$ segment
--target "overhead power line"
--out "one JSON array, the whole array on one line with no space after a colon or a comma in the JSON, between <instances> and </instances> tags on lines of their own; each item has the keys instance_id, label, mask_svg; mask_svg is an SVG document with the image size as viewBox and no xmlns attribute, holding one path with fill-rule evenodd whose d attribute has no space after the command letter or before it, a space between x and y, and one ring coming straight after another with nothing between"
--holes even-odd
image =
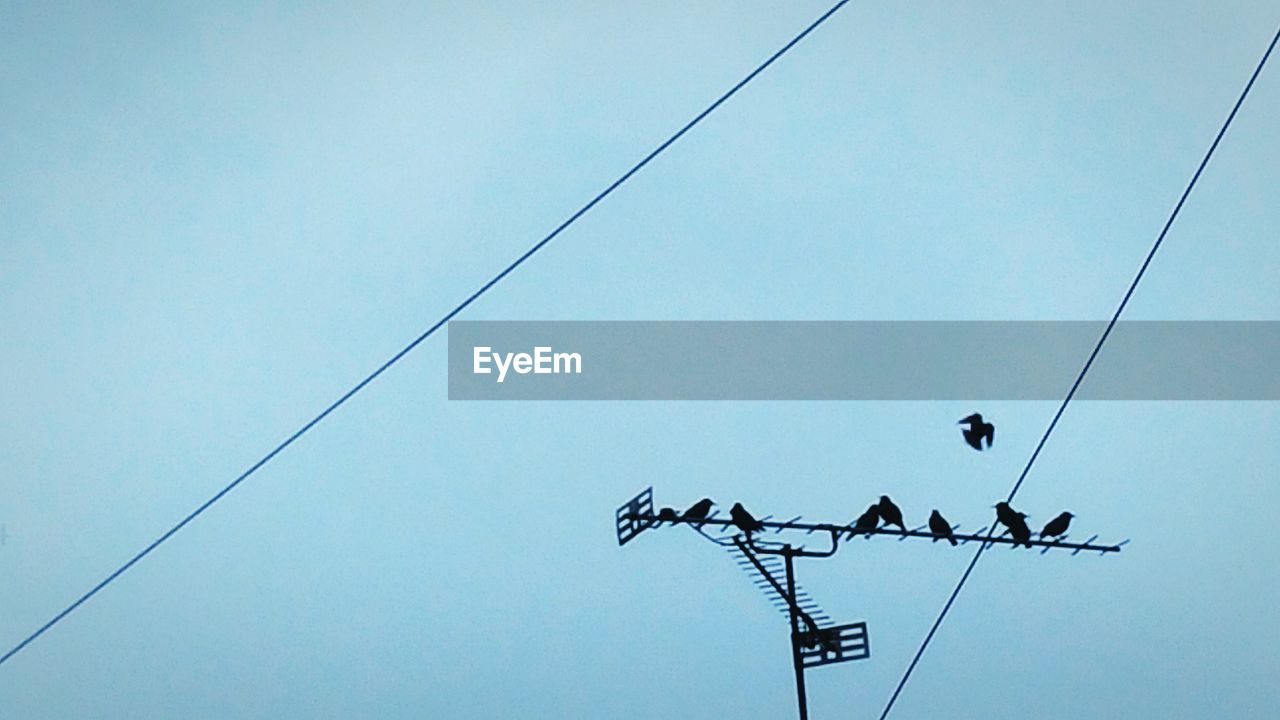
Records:
<instances>
[{"instance_id":1,"label":"overhead power line","mask_svg":"<svg viewBox=\"0 0 1280 720\"><path fill-rule=\"evenodd\" d=\"M0 657L2 665L94 596L221 499L376 379L554 239L693 128L843 7L850 0L840 0L692 119L506 267L367 376L211 497L44 624Z\"/></svg>"},{"instance_id":2,"label":"overhead power line","mask_svg":"<svg viewBox=\"0 0 1280 720\"><path fill-rule=\"evenodd\" d=\"M1111 318L1011 490L1005 502L1012 502L1050 436L1053 432L1120 317L1186 201L1249 93L1280 38L1280 29L1278 29L1179 199ZM885 720L894 706L903 689L986 549L988 545L982 544L978 548L900 680L880 716L880 720Z\"/></svg>"}]
</instances>

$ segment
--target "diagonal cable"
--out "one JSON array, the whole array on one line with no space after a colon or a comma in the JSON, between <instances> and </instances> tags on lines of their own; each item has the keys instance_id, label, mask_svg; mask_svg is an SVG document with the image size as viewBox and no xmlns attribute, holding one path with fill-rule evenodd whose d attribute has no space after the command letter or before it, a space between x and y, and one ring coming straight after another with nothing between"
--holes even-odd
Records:
<instances>
[{"instance_id":1,"label":"diagonal cable","mask_svg":"<svg viewBox=\"0 0 1280 720\"><path fill-rule=\"evenodd\" d=\"M1178 201L1110 320L1011 490L1005 502L1012 502L1050 436L1073 398L1137 287L1194 187L1245 100L1280 37L1280 29L1278 29ZM904 687L987 547L986 542L980 545L907 668L880 716L880 720L885 720L894 706ZM996 530L994 525L988 535Z\"/></svg>"},{"instance_id":2,"label":"diagonal cable","mask_svg":"<svg viewBox=\"0 0 1280 720\"><path fill-rule=\"evenodd\" d=\"M709 115L843 7L849 0L840 0L782 47L697 115L505 268L371 373L206 501L36 630L0 657L0 666L7 661L103 589L221 499L376 379L439 329L535 254Z\"/></svg>"}]
</instances>

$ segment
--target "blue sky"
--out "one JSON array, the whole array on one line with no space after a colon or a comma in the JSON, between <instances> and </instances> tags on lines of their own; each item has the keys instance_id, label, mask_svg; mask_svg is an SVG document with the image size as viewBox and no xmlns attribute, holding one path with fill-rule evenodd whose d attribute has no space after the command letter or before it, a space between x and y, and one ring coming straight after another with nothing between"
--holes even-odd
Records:
<instances>
[{"instance_id":1,"label":"blue sky","mask_svg":"<svg viewBox=\"0 0 1280 720\"><path fill-rule=\"evenodd\" d=\"M0 13L0 324L0 481L0 641L11 646L232 478L466 296L827 8L822 2L632 4L170 4L87 7L8 3ZM996 450L979 456L962 445L954 424L970 403L448 403L444 335L427 343L309 436L0 671L0 714L10 718L663 717L695 711L735 717L787 717L794 711L785 625L724 554L684 532L653 533L620 550L611 536L613 508L650 483L660 503L682 505L706 495L768 513L847 519L885 491L919 524L932 507L973 528L1007 492L1055 409L1052 403L983 403L1000 430ZM1109 315L1280 20L1266 3L1008 4L854 3L466 313L467 319L1102 319ZM1276 403L1073 404L1018 498L1035 523L1070 507L1080 532L1134 538L1122 555L1103 558L993 552L983 561L900 701L894 717L979 717L1000 706L1042 718L1158 716L1248 718L1280 710L1274 595L1280 588ZM1278 319L1280 74L1267 69L1131 304L1129 319ZM970 555L929 544L869 542L800 569L801 581L837 620L869 622L873 659L809 673L814 718L876 714Z\"/></svg>"}]
</instances>

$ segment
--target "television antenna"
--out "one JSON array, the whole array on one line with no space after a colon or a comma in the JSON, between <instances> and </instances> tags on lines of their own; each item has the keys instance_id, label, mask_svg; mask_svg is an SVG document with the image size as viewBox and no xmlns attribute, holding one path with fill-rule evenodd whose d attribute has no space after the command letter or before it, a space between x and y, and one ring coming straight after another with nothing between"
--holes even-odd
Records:
<instances>
[{"instance_id":1,"label":"television antenna","mask_svg":"<svg viewBox=\"0 0 1280 720\"><path fill-rule=\"evenodd\" d=\"M854 523L805 522L801 515L782 522L767 516L756 521L753 532L742 531L738 522L720 517L718 510L703 517L685 517L668 508L655 512L651 486L620 506L615 513L617 543L622 547L648 529L686 525L703 538L727 550L771 602L788 617L791 636L791 650L800 720L808 720L805 670L817 667L870 658L870 644L866 621L837 625L796 582L794 563L796 558L826 558L834 556L841 546L861 536L866 541L875 536L895 536L900 542L909 539L945 539L922 526L912 529L854 527ZM973 533L957 533L959 525L952 526L948 547L978 542L987 547L1003 545L1039 548L1041 556L1051 550L1069 550L1073 556L1083 552L1096 552L1102 555L1119 552L1128 540L1111 545L1096 544L1097 534L1082 543L1068 542L1065 536L1054 539L1015 539L1006 534L996 535L994 523ZM799 532L806 536L818 535L828 540L821 549L811 549L795 540Z\"/></svg>"}]
</instances>

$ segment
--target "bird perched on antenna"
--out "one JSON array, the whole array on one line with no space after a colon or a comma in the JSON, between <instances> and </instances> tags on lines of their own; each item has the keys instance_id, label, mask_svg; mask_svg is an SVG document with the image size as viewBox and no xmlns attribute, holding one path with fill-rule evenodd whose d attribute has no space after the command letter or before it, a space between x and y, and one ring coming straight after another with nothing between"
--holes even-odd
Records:
<instances>
[{"instance_id":1,"label":"bird perched on antenna","mask_svg":"<svg viewBox=\"0 0 1280 720\"><path fill-rule=\"evenodd\" d=\"M658 511L657 518L658 522L676 522L678 518L674 509L670 507L663 507Z\"/></svg>"},{"instance_id":2,"label":"bird perched on antenna","mask_svg":"<svg viewBox=\"0 0 1280 720\"><path fill-rule=\"evenodd\" d=\"M879 504L871 504L863 514L859 516L853 525L851 535L855 535L861 533L869 533L877 528L880 520L879 508Z\"/></svg>"},{"instance_id":3,"label":"bird perched on antenna","mask_svg":"<svg viewBox=\"0 0 1280 720\"><path fill-rule=\"evenodd\" d=\"M754 532L760 531L763 527L760 521L756 519L743 507L741 503L735 503L730 511L730 518L734 525L748 535Z\"/></svg>"},{"instance_id":4,"label":"bird perched on antenna","mask_svg":"<svg viewBox=\"0 0 1280 720\"><path fill-rule=\"evenodd\" d=\"M982 440L986 439L986 448L989 449L994 443L994 436L995 428L993 424L984 421L982 415L975 412L957 423L969 426L961 432L968 445L974 449L980 451L984 450Z\"/></svg>"},{"instance_id":5,"label":"bird perched on antenna","mask_svg":"<svg viewBox=\"0 0 1280 720\"><path fill-rule=\"evenodd\" d=\"M883 519L885 525L897 525L904 533L906 530L901 511L887 495L882 495L879 500L878 507L879 516Z\"/></svg>"},{"instance_id":6,"label":"bird perched on antenna","mask_svg":"<svg viewBox=\"0 0 1280 720\"><path fill-rule=\"evenodd\" d=\"M1006 502L999 502L994 507L997 512L997 520L1008 528L1011 535L1017 543L1024 543L1027 547L1031 547L1030 541L1031 532L1025 521L1027 515L1016 511Z\"/></svg>"},{"instance_id":7,"label":"bird perched on antenna","mask_svg":"<svg viewBox=\"0 0 1280 720\"><path fill-rule=\"evenodd\" d=\"M929 528L934 537L933 543L940 539L945 539L949 541L952 546L956 546L957 542L954 538L950 523L940 514L938 510L934 509L931 514L929 520Z\"/></svg>"},{"instance_id":8,"label":"bird perched on antenna","mask_svg":"<svg viewBox=\"0 0 1280 720\"><path fill-rule=\"evenodd\" d=\"M708 498L703 498L685 511L681 517L685 521L696 521L705 520L708 516L712 507L714 504L712 500Z\"/></svg>"},{"instance_id":9,"label":"bird perched on antenna","mask_svg":"<svg viewBox=\"0 0 1280 720\"><path fill-rule=\"evenodd\" d=\"M816 648L820 645L829 652L834 653L838 653L840 648L838 636L833 637L829 632L817 626L806 618L807 631L800 634L803 646L810 649Z\"/></svg>"},{"instance_id":10,"label":"bird perched on antenna","mask_svg":"<svg viewBox=\"0 0 1280 720\"><path fill-rule=\"evenodd\" d=\"M1063 512L1048 523L1044 527L1040 534L1040 538L1051 537L1062 537L1067 531L1071 520L1074 516L1069 512Z\"/></svg>"}]
</instances>

